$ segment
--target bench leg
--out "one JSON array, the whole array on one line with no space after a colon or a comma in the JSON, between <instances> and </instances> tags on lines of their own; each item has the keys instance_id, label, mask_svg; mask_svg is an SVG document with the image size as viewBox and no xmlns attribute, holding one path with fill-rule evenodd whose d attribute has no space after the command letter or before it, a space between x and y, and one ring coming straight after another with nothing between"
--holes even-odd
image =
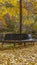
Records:
<instances>
[{"instance_id":1,"label":"bench leg","mask_svg":"<svg viewBox=\"0 0 37 65\"><path fill-rule=\"evenodd\" d=\"M4 42L2 42L2 47L3 49Z\"/></svg>"},{"instance_id":2,"label":"bench leg","mask_svg":"<svg viewBox=\"0 0 37 65\"><path fill-rule=\"evenodd\" d=\"M32 42L33 44L34 46L34 42Z\"/></svg>"},{"instance_id":3,"label":"bench leg","mask_svg":"<svg viewBox=\"0 0 37 65\"><path fill-rule=\"evenodd\" d=\"M34 45L34 42L31 42L31 45Z\"/></svg>"},{"instance_id":4,"label":"bench leg","mask_svg":"<svg viewBox=\"0 0 37 65\"><path fill-rule=\"evenodd\" d=\"M24 45L25 47L25 43L24 41Z\"/></svg>"},{"instance_id":5,"label":"bench leg","mask_svg":"<svg viewBox=\"0 0 37 65\"><path fill-rule=\"evenodd\" d=\"M15 48L15 44L14 42L14 46Z\"/></svg>"}]
</instances>

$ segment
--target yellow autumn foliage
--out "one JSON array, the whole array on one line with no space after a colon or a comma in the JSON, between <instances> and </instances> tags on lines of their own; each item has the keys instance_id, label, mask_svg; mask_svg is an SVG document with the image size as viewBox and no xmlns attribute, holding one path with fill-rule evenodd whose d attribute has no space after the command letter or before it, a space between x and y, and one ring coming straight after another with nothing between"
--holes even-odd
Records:
<instances>
[{"instance_id":1,"label":"yellow autumn foliage","mask_svg":"<svg viewBox=\"0 0 37 65\"><path fill-rule=\"evenodd\" d=\"M0 3L4 4L2 5L0 4L1 5L0 8L0 19L3 19L2 23L3 22L6 26L5 21L3 17L7 12L10 16L11 18L11 16L15 16L16 18L17 15L20 16L19 13L20 15L20 10L19 5L20 7L19 3L20 5L19 0L0 0ZM24 6L25 6L24 1L24 0L22 0L22 17L23 15L27 16L31 16L32 14L37 13L37 2L34 0L30 1L32 0L26 0L28 2L32 2L34 10L29 12L28 11ZM32 24L34 21L33 19L28 19L30 20L27 19L26 21L26 18L23 22L23 24L28 25ZM5 5L5 2L7 2L8 6L11 4L11 6L14 6L12 7L7 7L7 5ZM34 14L36 15L37 15L37 14Z\"/></svg>"}]
</instances>

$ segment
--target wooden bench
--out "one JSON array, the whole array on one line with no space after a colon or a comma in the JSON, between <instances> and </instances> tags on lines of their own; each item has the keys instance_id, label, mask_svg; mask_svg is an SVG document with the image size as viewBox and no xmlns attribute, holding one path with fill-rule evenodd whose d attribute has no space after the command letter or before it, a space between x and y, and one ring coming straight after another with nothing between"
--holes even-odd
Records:
<instances>
[{"instance_id":1,"label":"wooden bench","mask_svg":"<svg viewBox=\"0 0 37 65\"><path fill-rule=\"evenodd\" d=\"M31 43L34 44L34 42L37 42L37 39L33 39L31 34L21 34L21 37L20 34L11 34L7 33L9 34L2 35L1 34L2 38L0 41L1 43L2 41L2 45L5 43L9 44L7 43L13 43L15 47L16 43L22 44L23 42L25 46L25 43L33 42Z\"/></svg>"}]
</instances>

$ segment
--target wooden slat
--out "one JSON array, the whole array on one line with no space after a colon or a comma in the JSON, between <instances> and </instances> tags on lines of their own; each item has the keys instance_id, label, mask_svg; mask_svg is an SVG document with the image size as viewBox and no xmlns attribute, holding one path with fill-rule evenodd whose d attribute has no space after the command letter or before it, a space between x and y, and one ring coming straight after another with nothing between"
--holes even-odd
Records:
<instances>
[{"instance_id":1,"label":"wooden slat","mask_svg":"<svg viewBox=\"0 0 37 65\"><path fill-rule=\"evenodd\" d=\"M8 40L0 41L0 42L9 43L21 43L19 42L23 43L26 42L24 43L29 42L37 42L37 39L33 39L31 40Z\"/></svg>"}]
</instances>

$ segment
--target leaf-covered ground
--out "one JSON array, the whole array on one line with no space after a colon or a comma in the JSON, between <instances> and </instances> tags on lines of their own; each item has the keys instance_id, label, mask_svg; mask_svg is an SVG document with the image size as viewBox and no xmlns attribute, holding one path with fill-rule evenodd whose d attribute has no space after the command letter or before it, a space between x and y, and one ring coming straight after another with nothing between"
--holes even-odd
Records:
<instances>
[{"instance_id":1,"label":"leaf-covered ground","mask_svg":"<svg viewBox=\"0 0 37 65\"><path fill-rule=\"evenodd\" d=\"M22 46L15 48L14 48L7 50L8 49L4 50L0 50L0 65L37 65L37 45L36 44L34 45L30 45Z\"/></svg>"}]
</instances>

